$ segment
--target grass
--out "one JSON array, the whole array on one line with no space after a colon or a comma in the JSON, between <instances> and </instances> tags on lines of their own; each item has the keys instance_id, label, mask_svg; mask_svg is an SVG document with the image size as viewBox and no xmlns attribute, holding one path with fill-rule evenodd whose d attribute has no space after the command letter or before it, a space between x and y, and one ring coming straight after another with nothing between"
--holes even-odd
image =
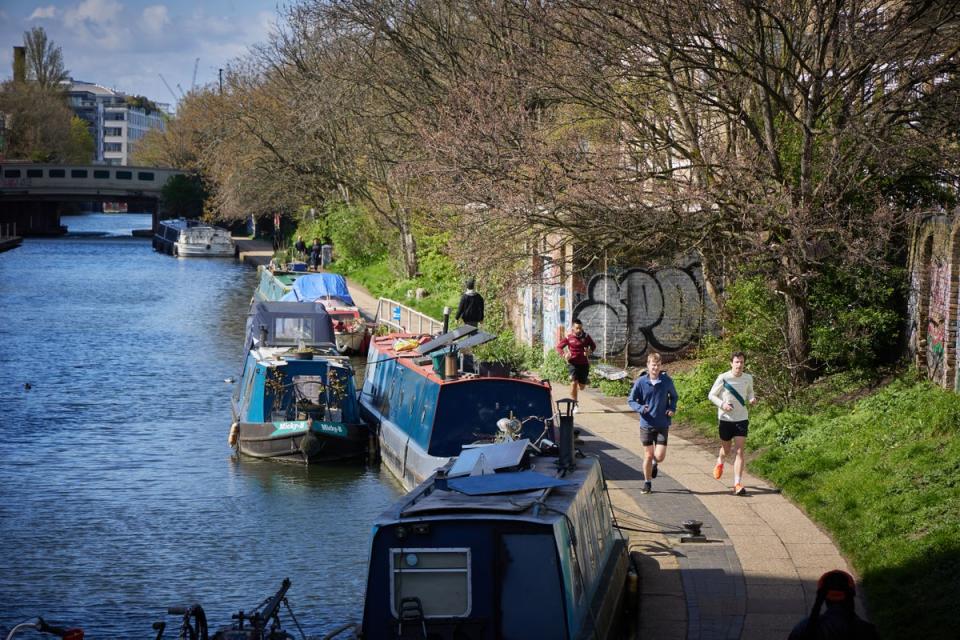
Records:
<instances>
[{"instance_id":1,"label":"grass","mask_svg":"<svg viewBox=\"0 0 960 640\"><path fill-rule=\"evenodd\" d=\"M862 578L872 618L885 638L954 638L956 602L960 602L960 437L960 395L904 375L874 389L868 382L851 375L820 381L788 406L775 409L761 405L752 413L748 448L752 449L751 471L771 481L829 531ZM715 433L716 408L705 399L716 372L708 368L677 376L681 418L709 436Z\"/></svg>"}]
</instances>

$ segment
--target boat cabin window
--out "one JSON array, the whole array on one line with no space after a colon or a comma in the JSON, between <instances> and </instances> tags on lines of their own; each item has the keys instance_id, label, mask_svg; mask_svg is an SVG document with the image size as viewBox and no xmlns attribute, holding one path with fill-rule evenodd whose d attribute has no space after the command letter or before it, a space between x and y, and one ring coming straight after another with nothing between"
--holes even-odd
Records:
<instances>
[{"instance_id":1,"label":"boat cabin window","mask_svg":"<svg viewBox=\"0 0 960 640\"><path fill-rule=\"evenodd\" d=\"M307 317L279 317L275 319L274 328L274 340L279 344L295 344L301 340L310 341L314 335L313 318Z\"/></svg>"},{"instance_id":2,"label":"boat cabin window","mask_svg":"<svg viewBox=\"0 0 960 640\"><path fill-rule=\"evenodd\" d=\"M390 559L391 579L391 601L393 617L399 618L400 602L405 598L415 597L419 599L426 618L449 617L468 617L472 610L471 575L471 556L469 548L391 548Z\"/></svg>"},{"instance_id":3,"label":"boat cabin window","mask_svg":"<svg viewBox=\"0 0 960 640\"><path fill-rule=\"evenodd\" d=\"M179 236L179 230L175 228L171 227L166 227L164 234L165 239L169 240L174 242L178 240Z\"/></svg>"}]
</instances>

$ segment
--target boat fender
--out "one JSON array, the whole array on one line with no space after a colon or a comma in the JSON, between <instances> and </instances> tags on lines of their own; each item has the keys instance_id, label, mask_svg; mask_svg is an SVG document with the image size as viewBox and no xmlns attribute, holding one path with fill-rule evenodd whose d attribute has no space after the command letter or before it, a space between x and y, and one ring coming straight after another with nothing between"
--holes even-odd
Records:
<instances>
[{"instance_id":1,"label":"boat fender","mask_svg":"<svg viewBox=\"0 0 960 640\"><path fill-rule=\"evenodd\" d=\"M232 447L236 447L238 439L239 429L238 423L235 422L231 424L228 439L228 444Z\"/></svg>"}]
</instances>

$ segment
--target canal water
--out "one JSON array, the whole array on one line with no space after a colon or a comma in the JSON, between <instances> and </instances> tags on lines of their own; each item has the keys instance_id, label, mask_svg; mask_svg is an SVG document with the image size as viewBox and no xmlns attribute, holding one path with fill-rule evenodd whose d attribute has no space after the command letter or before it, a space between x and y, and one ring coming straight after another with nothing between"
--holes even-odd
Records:
<instances>
[{"instance_id":1,"label":"canal water","mask_svg":"<svg viewBox=\"0 0 960 640\"><path fill-rule=\"evenodd\" d=\"M244 321L256 279L255 270L229 259L177 259L153 252L149 239L132 239L130 229L150 227L149 216L92 214L63 218L71 233L57 239L27 239L20 248L0 254L0 635L15 624L37 616L85 630L87 638L149 638L153 621L167 620L167 637L175 637L178 621L165 613L168 606L201 603L213 629L229 623L232 612L252 609L290 577L289 602L307 634L315 637L361 615L371 521L400 493L386 471L364 465L304 468L235 458L228 446L230 379L239 377Z\"/></svg>"}]
</instances>

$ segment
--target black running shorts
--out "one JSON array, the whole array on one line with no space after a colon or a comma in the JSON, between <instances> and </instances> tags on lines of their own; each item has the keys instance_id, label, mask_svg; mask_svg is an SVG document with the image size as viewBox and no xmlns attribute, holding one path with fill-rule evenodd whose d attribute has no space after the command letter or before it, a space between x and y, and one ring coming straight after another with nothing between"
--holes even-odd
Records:
<instances>
[{"instance_id":1,"label":"black running shorts","mask_svg":"<svg viewBox=\"0 0 960 640\"><path fill-rule=\"evenodd\" d=\"M588 384L589 378L589 364L580 364L568 363L568 369L571 381L575 381L584 384Z\"/></svg>"},{"instance_id":2,"label":"black running shorts","mask_svg":"<svg viewBox=\"0 0 960 640\"><path fill-rule=\"evenodd\" d=\"M722 441L729 441L736 437L746 437L748 433L748 420L734 421L719 420L719 436Z\"/></svg>"},{"instance_id":3,"label":"black running shorts","mask_svg":"<svg viewBox=\"0 0 960 640\"><path fill-rule=\"evenodd\" d=\"M654 427L640 426L641 444L644 446L650 446L655 444L666 445L668 438L668 427Z\"/></svg>"}]
</instances>

